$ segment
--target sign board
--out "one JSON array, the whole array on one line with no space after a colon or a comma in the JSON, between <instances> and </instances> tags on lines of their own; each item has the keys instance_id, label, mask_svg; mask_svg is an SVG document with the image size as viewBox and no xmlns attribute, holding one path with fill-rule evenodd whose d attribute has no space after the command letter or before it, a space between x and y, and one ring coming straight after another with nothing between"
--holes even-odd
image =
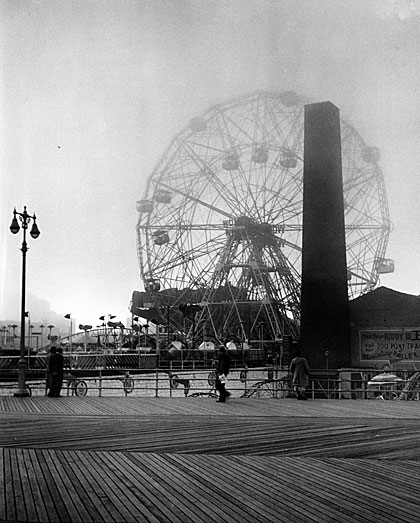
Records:
<instances>
[{"instance_id":1,"label":"sign board","mask_svg":"<svg viewBox=\"0 0 420 523\"><path fill-rule=\"evenodd\" d=\"M420 361L420 330L414 329L394 330L365 330L359 331L360 341L360 356L361 360L401 360Z\"/></svg>"}]
</instances>

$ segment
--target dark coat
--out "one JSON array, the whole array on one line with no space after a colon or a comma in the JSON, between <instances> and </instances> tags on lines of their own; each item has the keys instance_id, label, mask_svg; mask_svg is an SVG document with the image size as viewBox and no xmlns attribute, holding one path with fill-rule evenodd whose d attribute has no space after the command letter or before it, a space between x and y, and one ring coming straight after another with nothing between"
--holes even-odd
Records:
<instances>
[{"instance_id":1,"label":"dark coat","mask_svg":"<svg viewBox=\"0 0 420 523\"><path fill-rule=\"evenodd\" d=\"M229 373L230 369L230 359L229 355L225 352L220 352L219 355L216 367L216 372L217 376L224 374L226 377Z\"/></svg>"},{"instance_id":2,"label":"dark coat","mask_svg":"<svg viewBox=\"0 0 420 523\"><path fill-rule=\"evenodd\" d=\"M56 353L51 353L48 360L48 369L47 369L49 374L62 378L63 376L64 359L62 354Z\"/></svg>"},{"instance_id":3,"label":"dark coat","mask_svg":"<svg viewBox=\"0 0 420 523\"><path fill-rule=\"evenodd\" d=\"M292 374L292 382L295 387L307 387L309 382L309 374L310 370L306 358L300 356L296 356L291 362L290 366L290 370Z\"/></svg>"}]
</instances>

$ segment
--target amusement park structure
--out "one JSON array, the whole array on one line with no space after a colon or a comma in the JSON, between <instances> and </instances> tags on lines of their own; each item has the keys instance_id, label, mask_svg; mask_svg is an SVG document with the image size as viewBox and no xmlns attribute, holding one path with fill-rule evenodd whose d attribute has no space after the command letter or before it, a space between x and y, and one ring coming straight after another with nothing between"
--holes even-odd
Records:
<instances>
[{"instance_id":1,"label":"amusement park structure","mask_svg":"<svg viewBox=\"0 0 420 523\"><path fill-rule=\"evenodd\" d=\"M257 91L212 106L176 135L149 176L142 198L137 203L138 216L137 231L139 265L145 291L133 293L132 313L167 326L168 337L171 331L194 346L210 339L224 341L230 338L240 343L274 343L300 337L303 184L303 151L304 108L311 100L294 92ZM340 119L348 297L355 298L375 288L381 273L393 271L392 263L384 257L391 227L387 200L378 149L367 145L350 121Z\"/></svg>"}]
</instances>

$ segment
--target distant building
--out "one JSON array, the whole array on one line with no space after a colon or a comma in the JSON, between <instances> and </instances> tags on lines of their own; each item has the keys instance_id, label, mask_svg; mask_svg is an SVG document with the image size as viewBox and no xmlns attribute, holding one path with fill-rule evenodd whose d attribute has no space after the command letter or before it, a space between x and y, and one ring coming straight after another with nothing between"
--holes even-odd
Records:
<instances>
[{"instance_id":1,"label":"distant building","mask_svg":"<svg viewBox=\"0 0 420 523\"><path fill-rule=\"evenodd\" d=\"M416 296L399 292L385 287L380 287L355 299L350 302L351 347L351 362L353 367L368 367L380 369L392 364L393 369L415 369L416 365L420 367L420 296Z\"/></svg>"}]
</instances>

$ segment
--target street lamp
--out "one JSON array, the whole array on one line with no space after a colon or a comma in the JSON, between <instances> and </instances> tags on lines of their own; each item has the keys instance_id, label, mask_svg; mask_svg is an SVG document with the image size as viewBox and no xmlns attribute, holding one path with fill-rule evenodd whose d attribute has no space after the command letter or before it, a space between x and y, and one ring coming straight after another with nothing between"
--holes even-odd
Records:
<instances>
[{"instance_id":1,"label":"street lamp","mask_svg":"<svg viewBox=\"0 0 420 523\"><path fill-rule=\"evenodd\" d=\"M11 335L10 334L10 330L12 327L12 325L10 324L7 325L9 335L9 339L7 340L7 344L10 344L10 339Z\"/></svg>"},{"instance_id":2,"label":"street lamp","mask_svg":"<svg viewBox=\"0 0 420 523\"><path fill-rule=\"evenodd\" d=\"M28 249L26 239L26 231L30 223L33 222L30 232L31 237L35 239L39 238L40 232L36 223L36 218L35 214L32 216L27 213L26 207L25 205L23 213L16 212L16 207L13 212L13 219L9 230L14 234L18 233L20 229L19 220L23 231L23 240L21 249L22 253L22 279L21 302L21 321L20 344L20 358L18 364L18 391L13 395L20 397L30 396L25 384L26 376L25 345L25 304L26 282L26 253Z\"/></svg>"},{"instance_id":3,"label":"street lamp","mask_svg":"<svg viewBox=\"0 0 420 523\"><path fill-rule=\"evenodd\" d=\"M32 336L34 325L29 322L29 341L28 354L28 358L30 355L30 351L32 348Z\"/></svg>"},{"instance_id":4,"label":"street lamp","mask_svg":"<svg viewBox=\"0 0 420 523\"><path fill-rule=\"evenodd\" d=\"M108 334L107 325L105 322L105 315L102 316L98 318L103 322L102 325L104 327L105 343L105 350L109 349L108 348ZM108 315L108 323L117 316L109 314Z\"/></svg>"},{"instance_id":5,"label":"street lamp","mask_svg":"<svg viewBox=\"0 0 420 523\"><path fill-rule=\"evenodd\" d=\"M4 335L4 339L3 343L5 347L7 344L7 335L9 331L7 327L4 324L3 327L2 326L1 330L2 331Z\"/></svg>"},{"instance_id":6,"label":"street lamp","mask_svg":"<svg viewBox=\"0 0 420 523\"><path fill-rule=\"evenodd\" d=\"M70 320L70 335L69 339L70 343L70 353L72 353L72 324L71 313L67 314L63 317Z\"/></svg>"},{"instance_id":7,"label":"street lamp","mask_svg":"<svg viewBox=\"0 0 420 523\"><path fill-rule=\"evenodd\" d=\"M15 346L16 330L18 326L19 325L14 324L10 326L13 330L13 349Z\"/></svg>"},{"instance_id":8,"label":"street lamp","mask_svg":"<svg viewBox=\"0 0 420 523\"><path fill-rule=\"evenodd\" d=\"M92 329L92 325L85 325L79 324L79 329L84 330L85 332L85 340L84 344L85 348L85 352L87 352L87 348L88 332L89 331Z\"/></svg>"},{"instance_id":9,"label":"street lamp","mask_svg":"<svg viewBox=\"0 0 420 523\"><path fill-rule=\"evenodd\" d=\"M43 347L44 339L43 331L45 327L42 323L40 326L41 332L41 348Z\"/></svg>"},{"instance_id":10,"label":"street lamp","mask_svg":"<svg viewBox=\"0 0 420 523\"><path fill-rule=\"evenodd\" d=\"M49 332L50 342L51 340L52 329L56 327L55 326L51 324L46 327L49 329Z\"/></svg>"}]
</instances>

